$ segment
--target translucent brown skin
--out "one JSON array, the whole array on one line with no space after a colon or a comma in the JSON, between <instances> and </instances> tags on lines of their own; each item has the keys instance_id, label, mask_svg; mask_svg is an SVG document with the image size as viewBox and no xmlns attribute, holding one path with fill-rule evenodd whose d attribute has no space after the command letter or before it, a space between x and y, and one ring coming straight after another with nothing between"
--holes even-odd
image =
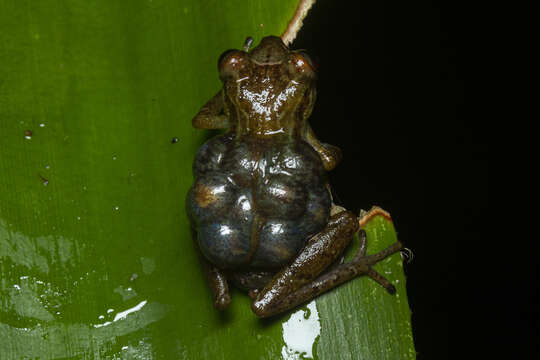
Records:
<instances>
[{"instance_id":1,"label":"translucent brown skin","mask_svg":"<svg viewBox=\"0 0 540 360\"><path fill-rule=\"evenodd\" d=\"M365 241L363 248L351 263L340 265L324 274L327 268L338 259L358 229L358 218L346 210L330 216L332 204L326 173L337 165L341 158L341 152L337 147L319 142L307 121L315 101L315 73L308 56L300 52L289 50L278 37L266 37L251 52L232 50L223 54L218 63L223 89L204 106L193 120L193 127L208 129L227 128L227 133L209 141L199 150L193 165L195 182L187 197L188 212L197 234L197 245L201 254L201 261L214 297L214 304L217 309L224 309L231 303L227 280L249 292L254 299L252 310L260 317L272 316L305 302L358 275L365 274L373 278L392 293L395 289L388 281L371 269L371 265L401 248L399 243L375 255L365 257Z\"/></svg>"}]
</instances>

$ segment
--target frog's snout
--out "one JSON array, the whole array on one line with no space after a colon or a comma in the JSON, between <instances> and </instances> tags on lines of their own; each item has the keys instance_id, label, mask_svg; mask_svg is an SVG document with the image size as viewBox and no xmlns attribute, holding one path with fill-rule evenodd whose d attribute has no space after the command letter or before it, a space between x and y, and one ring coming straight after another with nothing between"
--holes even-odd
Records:
<instances>
[{"instance_id":1,"label":"frog's snout","mask_svg":"<svg viewBox=\"0 0 540 360\"><path fill-rule=\"evenodd\" d=\"M261 40L260 44L249 53L251 60L259 65L273 65L282 63L287 57L289 52L288 48L279 37L275 36L267 36Z\"/></svg>"}]
</instances>

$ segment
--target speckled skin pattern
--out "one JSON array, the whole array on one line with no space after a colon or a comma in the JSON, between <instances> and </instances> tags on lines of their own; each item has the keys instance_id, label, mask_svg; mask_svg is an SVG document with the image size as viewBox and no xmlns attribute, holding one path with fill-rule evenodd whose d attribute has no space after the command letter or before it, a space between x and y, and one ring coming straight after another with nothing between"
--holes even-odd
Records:
<instances>
[{"instance_id":1,"label":"speckled skin pattern","mask_svg":"<svg viewBox=\"0 0 540 360\"><path fill-rule=\"evenodd\" d=\"M326 173L320 157L310 145L301 140L289 141L261 140L246 136L236 139L232 132L210 140L198 151L193 167L195 182L188 196L188 210L198 229L198 241L201 252L212 263L223 269L255 268L266 269L278 269L289 263L304 245L306 240L323 229L327 224L330 212L331 200L326 185Z\"/></svg>"}]
</instances>

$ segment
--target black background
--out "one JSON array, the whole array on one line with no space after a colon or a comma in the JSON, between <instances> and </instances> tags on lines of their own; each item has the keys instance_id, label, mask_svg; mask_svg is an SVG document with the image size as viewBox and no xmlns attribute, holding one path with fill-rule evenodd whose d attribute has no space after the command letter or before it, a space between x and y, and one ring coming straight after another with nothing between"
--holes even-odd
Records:
<instances>
[{"instance_id":1,"label":"black background","mask_svg":"<svg viewBox=\"0 0 540 360\"><path fill-rule=\"evenodd\" d=\"M509 336L491 337L485 330L500 314L482 275L491 277L489 270L479 277L474 270L486 266L493 270L496 259L481 254L487 243L489 198L488 189L488 120L476 111L480 98L476 91L472 67L478 61L475 46L477 40L470 8L454 2L443 3L422 0L411 2L365 2L319 1L311 10L298 37L291 47L305 49L319 65L318 100L310 121L320 140L341 147L344 155L343 161L331 174L331 183L342 205L353 211L379 205L391 213L401 241L414 252L414 259L406 268L409 302L412 312L415 344L419 359L466 358L472 354L467 346L474 346L479 353L484 352L479 341L508 341ZM477 309L493 312L493 318Z\"/></svg>"}]
</instances>

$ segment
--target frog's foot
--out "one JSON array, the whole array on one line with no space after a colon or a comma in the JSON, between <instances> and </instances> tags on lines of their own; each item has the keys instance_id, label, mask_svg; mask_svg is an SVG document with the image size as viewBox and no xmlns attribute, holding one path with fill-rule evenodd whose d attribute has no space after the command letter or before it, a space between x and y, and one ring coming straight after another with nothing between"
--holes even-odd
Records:
<instances>
[{"instance_id":1,"label":"frog's foot","mask_svg":"<svg viewBox=\"0 0 540 360\"><path fill-rule=\"evenodd\" d=\"M358 234L360 238L360 247L354 257L351 261L340 266L346 271L350 271L355 273L354 276L367 275L386 289L390 294L394 294L396 291L395 287L385 278L373 269L372 266L402 249L402 245L399 241L387 248L375 254L366 256L367 242L365 230L360 230Z\"/></svg>"}]
</instances>

